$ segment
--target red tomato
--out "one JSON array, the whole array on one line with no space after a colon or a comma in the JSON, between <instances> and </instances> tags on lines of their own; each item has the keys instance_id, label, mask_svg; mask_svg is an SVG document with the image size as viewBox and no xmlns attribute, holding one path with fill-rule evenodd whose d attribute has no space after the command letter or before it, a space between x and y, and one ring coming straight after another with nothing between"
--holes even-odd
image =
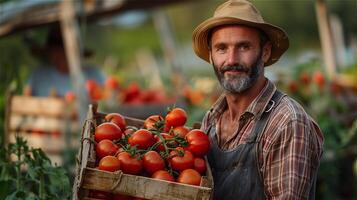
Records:
<instances>
[{"instance_id":1,"label":"red tomato","mask_svg":"<svg viewBox=\"0 0 357 200\"><path fill-rule=\"evenodd\" d=\"M186 148L188 150L198 157L201 157L207 154L209 150L210 146L209 137L202 131L198 129L193 129L195 130L192 130L187 134L185 139L186 139L189 144L188 145Z\"/></svg>"},{"instance_id":2,"label":"red tomato","mask_svg":"<svg viewBox=\"0 0 357 200\"><path fill-rule=\"evenodd\" d=\"M184 148L179 147L172 151L170 153L170 157L168 160L171 165L172 169L179 171L182 171L186 169L193 168L194 164L194 158L193 154L189 151L182 149ZM184 156L180 156L180 154L178 151L179 151L183 152ZM179 150L177 151L175 150Z\"/></svg>"},{"instance_id":3,"label":"red tomato","mask_svg":"<svg viewBox=\"0 0 357 200\"><path fill-rule=\"evenodd\" d=\"M195 185L199 186L201 181L201 176L196 170L192 169L187 169L183 171L178 175L177 182L186 184Z\"/></svg>"},{"instance_id":4,"label":"red tomato","mask_svg":"<svg viewBox=\"0 0 357 200\"><path fill-rule=\"evenodd\" d=\"M297 83L293 80L290 80L288 83L288 91L291 93L296 93L298 91L298 87Z\"/></svg>"},{"instance_id":5,"label":"red tomato","mask_svg":"<svg viewBox=\"0 0 357 200\"><path fill-rule=\"evenodd\" d=\"M90 80L86 80L85 87L86 85L86 90L90 93L95 91L95 90L98 86L96 81L92 79L88 79Z\"/></svg>"},{"instance_id":6,"label":"red tomato","mask_svg":"<svg viewBox=\"0 0 357 200\"><path fill-rule=\"evenodd\" d=\"M105 82L105 87L111 89L113 89L114 90L119 88L119 84L118 80L114 77L111 76L107 78Z\"/></svg>"},{"instance_id":7,"label":"red tomato","mask_svg":"<svg viewBox=\"0 0 357 200\"><path fill-rule=\"evenodd\" d=\"M128 140L128 143L132 146L138 145L138 148L141 149L146 149L152 146L156 141L153 134L151 134L151 132L145 129L139 129L130 136Z\"/></svg>"},{"instance_id":8,"label":"red tomato","mask_svg":"<svg viewBox=\"0 0 357 200\"><path fill-rule=\"evenodd\" d=\"M127 152L120 152L117 157L120 162L120 167L123 172L127 174L131 174L135 175L140 173L142 169L142 161L141 159L137 157L133 157Z\"/></svg>"},{"instance_id":9,"label":"red tomato","mask_svg":"<svg viewBox=\"0 0 357 200\"><path fill-rule=\"evenodd\" d=\"M204 159L200 158L194 158L194 169L200 173L201 174L205 174L206 170L206 164Z\"/></svg>"},{"instance_id":10,"label":"red tomato","mask_svg":"<svg viewBox=\"0 0 357 200\"><path fill-rule=\"evenodd\" d=\"M164 170L159 170L155 172L152 176L152 178L163 180L174 182L175 182L175 179L174 178L168 171Z\"/></svg>"},{"instance_id":11,"label":"red tomato","mask_svg":"<svg viewBox=\"0 0 357 200\"><path fill-rule=\"evenodd\" d=\"M75 99L75 95L73 91L69 91L65 93L64 97L65 101L71 103L72 101L73 103Z\"/></svg>"},{"instance_id":12,"label":"red tomato","mask_svg":"<svg viewBox=\"0 0 357 200\"><path fill-rule=\"evenodd\" d=\"M114 194L114 196L113 200L133 200L133 197L121 194Z\"/></svg>"},{"instance_id":13,"label":"red tomato","mask_svg":"<svg viewBox=\"0 0 357 200\"><path fill-rule=\"evenodd\" d=\"M118 150L119 149L117 145L112 142L111 140L105 139L103 140L101 140L96 146L96 154L99 159L100 159L108 155L115 155L115 154Z\"/></svg>"},{"instance_id":14,"label":"red tomato","mask_svg":"<svg viewBox=\"0 0 357 200\"><path fill-rule=\"evenodd\" d=\"M112 194L108 192L99 191L95 190L90 190L89 193L89 197L96 199L107 200L111 200L112 198Z\"/></svg>"},{"instance_id":15,"label":"red tomato","mask_svg":"<svg viewBox=\"0 0 357 200\"><path fill-rule=\"evenodd\" d=\"M309 85L311 81L311 77L310 76L307 72L302 72L299 76L299 78L300 82L301 82L305 85Z\"/></svg>"},{"instance_id":16,"label":"red tomato","mask_svg":"<svg viewBox=\"0 0 357 200\"><path fill-rule=\"evenodd\" d=\"M190 131L187 127L183 126L178 126L180 127L175 127L173 130L173 135L177 135L182 138L185 138L186 134Z\"/></svg>"},{"instance_id":17,"label":"red tomato","mask_svg":"<svg viewBox=\"0 0 357 200\"><path fill-rule=\"evenodd\" d=\"M140 86L136 83L134 83L136 82L132 83L128 86L124 92L123 101L123 102L128 103L130 103L138 99L140 98L138 98L141 92Z\"/></svg>"},{"instance_id":18,"label":"red tomato","mask_svg":"<svg viewBox=\"0 0 357 200\"><path fill-rule=\"evenodd\" d=\"M111 122L115 124L123 131L127 130L126 129L126 123L125 119L121 114L117 113L110 113L105 116L105 120L108 122Z\"/></svg>"},{"instance_id":19,"label":"red tomato","mask_svg":"<svg viewBox=\"0 0 357 200\"><path fill-rule=\"evenodd\" d=\"M144 128L149 129L147 130L152 129L156 129L154 125L159 122L163 122L164 120L164 118L162 116L158 115L152 115L145 119L144 124Z\"/></svg>"},{"instance_id":20,"label":"red tomato","mask_svg":"<svg viewBox=\"0 0 357 200\"><path fill-rule=\"evenodd\" d=\"M170 139L174 138L173 137L173 136L166 133L162 133L160 134L165 140ZM165 148L163 144L161 144L154 150L159 151L165 151ZM156 142L162 142L159 136L155 135ZM167 143L168 146L172 146L172 142L174 143L175 143L174 141L170 142Z\"/></svg>"},{"instance_id":21,"label":"red tomato","mask_svg":"<svg viewBox=\"0 0 357 200\"><path fill-rule=\"evenodd\" d=\"M98 168L101 170L113 172L119 170L120 168L120 162L117 157L113 156L105 156L100 160Z\"/></svg>"},{"instance_id":22,"label":"red tomato","mask_svg":"<svg viewBox=\"0 0 357 200\"><path fill-rule=\"evenodd\" d=\"M180 108L174 108L166 115L165 120L165 131L169 131L171 128L172 127L184 126L187 120L187 116L186 111Z\"/></svg>"},{"instance_id":23,"label":"red tomato","mask_svg":"<svg viewBox=\"0 0 357 200\"><path fill-rule=\"evenodd\" d=\"M323 87L325 83L325 79L323 75L320 71L316 71L313 76L314 83L315 82L318 86L319 88L323 88Z\"/></svg>"},{"instance_id":24,"label":"red tomato","mask_svg":"<svg viewBox=\"0 0 357 200\"><path fill-rule=\"evenodd\" d=\"M143 159L143 164L144 168L149 174L153 174L155 172L159 170L163 170L165 167L165 162L159 154L155 151L147 151L149 152L145 153L142 159Z\"/></svg>"},{"instance_id":25,"label":"red tomato","mask_svg":"<svg viewBox=\"0 0 357 200\"><path fill-rule=\"evenodd\" d=\"M113 123L109 122L105 122L96 127L95 131L95 135L94 135L96 143L97 142L99 142L104 139L115 140L120 139L122 136L122 132L120 128L116 125Z\"/></svg>"}]
</instances>

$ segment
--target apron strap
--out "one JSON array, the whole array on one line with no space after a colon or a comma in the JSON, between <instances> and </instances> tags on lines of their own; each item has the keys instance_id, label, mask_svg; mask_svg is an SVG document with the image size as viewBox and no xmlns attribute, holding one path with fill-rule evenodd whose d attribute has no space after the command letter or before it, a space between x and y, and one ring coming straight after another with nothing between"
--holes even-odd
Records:
<instances>
[{"instance_id":1,"label":"apron strap","mask_svg":"<svg viewBox=\"0 0 357 200\"><path fill-rule=\"evenodd\" d=\"M246 139L247 144L248 143L257 142L255 143L259 142L260 138L260 137L266 126L269 118L269 115L274 108L278 105L283 97L287 95L281 92L277 90L276 90L266 106L264 111L261 115L260 118L258 118L255 126L250 137Z\"/></svg>"}]
</instances>

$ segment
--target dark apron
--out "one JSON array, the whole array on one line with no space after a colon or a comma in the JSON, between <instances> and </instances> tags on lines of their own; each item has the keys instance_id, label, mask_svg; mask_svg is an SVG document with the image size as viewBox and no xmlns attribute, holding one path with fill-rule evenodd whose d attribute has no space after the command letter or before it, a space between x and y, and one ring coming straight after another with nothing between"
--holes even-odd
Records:
<instances>
[{"instance_id":1,"label":"dark apron","mask_svg":"<svg viewBox=\"0 0 357 200\"><path fill-rule=\"evenodd\" d=\"M254 200L265 199L264 186L261 175L259 171L258 156L258 152L262 151L259 143L265 127L272 109L278 104L284 95L280 92L276 90L276 91L268 104L260 118L256 123L248 137L243 144L240 144L232 150L225 151L220 148L217 141L215 128L217 124L211 124L206 132L208 132L211 144L211 148L207 157L212 170L214 181L214 199L219 200L231 200L235 199L244 200Z\"/></svg>"}]
</instances>

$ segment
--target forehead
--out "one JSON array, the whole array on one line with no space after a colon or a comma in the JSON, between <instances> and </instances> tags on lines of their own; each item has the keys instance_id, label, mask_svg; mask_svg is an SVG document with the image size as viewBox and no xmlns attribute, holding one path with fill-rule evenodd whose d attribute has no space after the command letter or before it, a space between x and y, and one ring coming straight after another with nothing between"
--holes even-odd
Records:
<instances>
[{"instance_id":1,"label":"forehead","mask_svg":"<svg viewBox=\"0 0 357 200\"><path fill-rule=\"evenodd\" d=\"M255 41L259 42L259 32L257 29L250 27L242 25L227 25L223 26L220 26L213 29L212 28L211 35L211 41L212 43L225 41L234 40L247 40L252 41L257 40Z\"/></svg>"}]
</instances>

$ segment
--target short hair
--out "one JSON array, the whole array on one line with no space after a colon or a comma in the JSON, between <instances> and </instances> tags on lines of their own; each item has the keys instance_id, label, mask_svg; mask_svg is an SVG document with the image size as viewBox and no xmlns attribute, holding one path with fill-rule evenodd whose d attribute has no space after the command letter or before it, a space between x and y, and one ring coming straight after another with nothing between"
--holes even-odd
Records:
<instances>
[{"instance_id":1,"label":"short hair","mask_svg":"<svg viewBox=\"0 0 357 200\"><path fill-rule=\"evenodd\" d=\"M263 30L253 27L250 27L256 29L258 32L260 41L260 45L261 49L268 41L270 41L269 37L267 35ZM211 41L212 31L217 28L225 25L223 25L215 27L210 30L209 30L207 38L208 49L211 50Z\"/></svg>"}]
</instances>

